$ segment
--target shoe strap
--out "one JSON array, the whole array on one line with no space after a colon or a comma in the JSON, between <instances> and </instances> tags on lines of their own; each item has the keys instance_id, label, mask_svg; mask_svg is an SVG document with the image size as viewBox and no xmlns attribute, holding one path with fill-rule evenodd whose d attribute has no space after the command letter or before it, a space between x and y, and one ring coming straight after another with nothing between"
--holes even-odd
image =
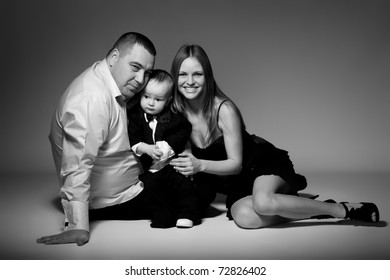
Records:
<instances>
[{"instance_id":1,"label":"shoe strap","mask_svg":"<svg viewBox=\"0 0 390 280\"><path fill-rule=\"evenodd\" d=\"M340 203L344 208L346 213L344 219L346 219L350 218L350 213L348 207L346 206L346 202L340 202Z\"/></svg>"}]
</instances>

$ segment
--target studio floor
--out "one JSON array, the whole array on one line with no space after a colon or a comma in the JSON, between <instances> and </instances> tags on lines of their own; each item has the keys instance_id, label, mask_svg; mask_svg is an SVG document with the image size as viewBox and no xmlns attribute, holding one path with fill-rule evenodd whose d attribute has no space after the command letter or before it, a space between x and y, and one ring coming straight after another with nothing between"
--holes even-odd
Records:
<instances>
[{"instance_id":1,"label":"studio floor","mask_svg":"<svg viewBox=\"0 0 390 280\"><path fill-rule=\"evenodd\" d=\"M389 199L390 195L390 174L306 174L309 184L305 194L320 194L319 199L333 198L339 201L374 201L380 209L381 221L375 225L335 219L323 220L306 220L265 229L251 230L240 229L231 221L227 221L222 196L216 199L209 211L209 217L204 219L202 224L191 229L154 229L149 226L149 221L99 221L91 224L91 235L89 243L81 247L74 244L46 246L35 242L41 236L60 232L63 215L53 203L58 190L55 174L9 174L0 176L1 193L0 198L0 221L1 225L0 242L0 260L71 260L75 259L106 260L157 260L202 260L206 259L291 260L390 260L390 228L388 224L390 209Z\"/></svg>"}]
</instances>

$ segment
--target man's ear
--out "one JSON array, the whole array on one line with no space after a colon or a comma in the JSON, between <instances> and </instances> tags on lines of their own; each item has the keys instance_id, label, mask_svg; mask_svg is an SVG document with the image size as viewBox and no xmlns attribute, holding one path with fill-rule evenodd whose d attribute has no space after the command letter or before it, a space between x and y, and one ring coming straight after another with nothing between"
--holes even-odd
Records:
<instances>
[{"instance_id":1,"label":"man's ear","mask_svg":"<svg viewBox=\"0 0 390 280\"><path fill-rule=\"evenodd\" d=\"M115 48L116 49L113 49L111 53L108 56L107 60L109 67L111 67L115 65L119 58L119 50Z\"/></svg>"}]
</instances>

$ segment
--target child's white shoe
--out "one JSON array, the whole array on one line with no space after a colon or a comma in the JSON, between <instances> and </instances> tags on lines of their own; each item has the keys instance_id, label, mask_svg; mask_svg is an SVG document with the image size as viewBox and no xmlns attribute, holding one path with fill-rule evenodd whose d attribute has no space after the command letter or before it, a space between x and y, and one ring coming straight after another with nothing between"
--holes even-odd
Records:
<instances>
[{"instance_id":1,"label":"child's white shoe","mask_svg":"<svg viewBox=\"0 0 390 280\"><path fill-rule=\"evenodd\" d=\"M193 226L193 221L192 221L189 219L182 218L177 220L176 227L181 228L192 228Z\"/></svg>"}]
</instances>

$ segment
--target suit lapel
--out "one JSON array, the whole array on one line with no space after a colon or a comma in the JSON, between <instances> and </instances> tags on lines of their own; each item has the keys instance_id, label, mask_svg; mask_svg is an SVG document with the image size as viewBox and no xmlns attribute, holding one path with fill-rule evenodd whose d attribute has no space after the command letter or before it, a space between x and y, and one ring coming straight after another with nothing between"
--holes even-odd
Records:
<instances>
[{"instance_id":1,"label":"suit lapel","mask_svg":"<svg viewBox=\"0 0 390 280\"><path fill-rule=\"evenodd\" d=\"M164 139L163 138L165 131L169 125L169 123L171 119L171 112L169 109L165 109L167 110L157 118L158 123L157 126L155 134L155 139L156 141L160 141Z\"/></svg>"}]
</instances>

